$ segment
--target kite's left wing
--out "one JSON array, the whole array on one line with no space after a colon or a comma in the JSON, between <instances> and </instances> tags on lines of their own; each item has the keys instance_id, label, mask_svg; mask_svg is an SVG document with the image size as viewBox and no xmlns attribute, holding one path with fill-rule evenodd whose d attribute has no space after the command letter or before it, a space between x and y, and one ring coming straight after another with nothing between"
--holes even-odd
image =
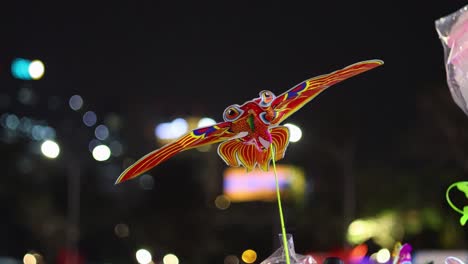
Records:
<instances>
[{"instance_id":1,"label":"kite's left wing","mask_svg":"<svg viewBox=\"0 0 468 264\"><path fill-rule=\"evenodd\" d=\"M180 152L193 148L225 141L236 137L236 134L230 131L231 122L222 122L212 126L196 129L179 138L179 139L147 154L129 167L122 173L116 181L116 184L135 178L170 158Z\"/></svg>"}]
</instances>

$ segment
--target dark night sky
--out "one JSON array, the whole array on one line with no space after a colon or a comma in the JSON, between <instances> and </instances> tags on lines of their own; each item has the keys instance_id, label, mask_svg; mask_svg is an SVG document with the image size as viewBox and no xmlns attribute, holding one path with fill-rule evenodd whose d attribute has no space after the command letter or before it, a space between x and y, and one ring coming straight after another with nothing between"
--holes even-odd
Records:
<instances>
[{"instance_id":1,"label":"dark night sky","mask_svg":"<svg viewBox=\"0 0 468 264\"><path fill-rule=\"evenodd\" d=\"M6 33L3 43L7 47L6 57L1 63L6 67L13 56L40 58L46 62L47 76L34 87L43 94L57 94L67 96L80 92L97 110L127 114L128 126L140 131L155 119L193 113L212 116L220 120L223 109L233 103L240 103L257 96L258 90L269 89L278 94L306 78L329 72L360 60L378 58L385 61L385 66L339 85L320 97L320 102L301 111L297 118L312 123L314 115L323 116L323 112L338 111L342 114L355 111L365 123L383 130L390 128L386 124L404 123L414 110L415 94L425 92L427 84L444 85L445 79L441 46L434 28L434 20L458 9L464 1L430 2L422 6L402 1L348 1L344 2L318 1L302 4L274 1L259 3L192 3L145 1L128 2L103 2L54 5L39 3L28 4L18 3L3 16Z\"/></svg>"},{"instance_id":2,"label":"dark night sky","mask_svg":"<svg viewBox=\"0 0 468 264\"><path fill-rule=\"evenodd\" d=\"M357 138L358 159L362 162L369 162L394 164L400 161L399 155L411 150L398 148L405 145L402 139L421 116L418 109L422 95L435 93L446 99L451 97L446 85L442 46L435 31L434 20L460 9L466 3L462 1L428 1L418 4L414 1L309 1L302 3L279 1L220 1L212 2L144 1L120 1L66 2L54 4L40 2L9 1L7 8L0 8L1 35L0 50L0 92L14 96L20 83L9 75L9 64L14 57L39 58L47 65L44 79L33 83L34 90L43 98L54 95L66 98L74 94L82 95L87 105L99 113L117 113L123 117L124 125L121 137L126 143L127 155L135 158L155 148L152 132L155 124L189 114L212 117L221 122L224 107L257 97L259 91L267 89L279 94L305 79L332 71L362 60L379 59L385 61L385 65L332 87L292 117L290 121L300 124L306 134L301 147L291 146L289 161L302 163L321 136L325 135L326 140L338 140L349 131ZM14 103L8 111L30 113L40 118L61 119L60 114L39 108L25 109ZM458 115L457 120L466 126L467 121L453 103L449 108Z\"/></svg>"},{"instance_id":3,"label":"dark night sky","mask_svg":"<svg viewBox=\"0 0 468 264\"><path fill-rule=\"evenodd\" d=\"M220 121L224 107L234 103L241 103L257 96L259 90L268 89L278 94L305 79L337 69L361 60L376 58L386 61L383 67L337 85L290 119L314 129L320 126L318 119L330 117L338 124L344 120L354 119L357 126L370 128L360 132L365 138L377 136L390 137L405 127L415 115L415 98L429 89L446 89L442 47L434 27L434 20L450 13L462 6L462 1L427 3L423 6L405 2L348 1L341 3L331 1L311 2L304 4L273 1L261 3L194 3L139 1L135 2L101 2L89 4L64 4L60 6L38 3L28 5L19 3L4 17L7 40L7 57L2 63L6 65L13 56L40 58L46 62L47 74L43 80L33 85L41 94L70 96L75 93L82 94L93 108L101 112L116 112L125 115L128 140L150 134L155 122L168 120L188 113L211 116ZM148 144L142 141L129 142L134 147ZM154 147L149 145L146 149L132 149L142 154ZM15 86L10 83L7 88L14 92ZM444 90L445 96L449 96L448 90ZM2 79L10 77L3 73Z\"/></svg>"}]
</instances>

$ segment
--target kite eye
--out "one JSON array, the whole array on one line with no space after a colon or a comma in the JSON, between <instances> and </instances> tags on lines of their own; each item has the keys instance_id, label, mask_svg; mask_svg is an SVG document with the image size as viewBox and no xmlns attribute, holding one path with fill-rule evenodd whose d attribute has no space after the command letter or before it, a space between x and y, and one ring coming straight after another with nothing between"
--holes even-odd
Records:
<instances>
[{"instance_id":1,"label":"kite eye","mask_svg":"<svg viewBox=\"0 0 468 264\"><path fill-rule=\"evenodd\" d=\"M276 97L275 96L271 91L265 90L260 92L260 100L261 98L260 104L262 107L266 107L269 106Z\"/></svg>"},{"instance_id":2,"label":"kite eye","mask_svg":"<svg viewBox=\"0 0 468 264\"><path fill-rule=\"evenodd\" d=\"M223 117L225 121L234 121L238 119L241 115L243 112L243 110L237 105L233 105L226 108L226 110L224 112Z\"/></svg>"}]
</instances>

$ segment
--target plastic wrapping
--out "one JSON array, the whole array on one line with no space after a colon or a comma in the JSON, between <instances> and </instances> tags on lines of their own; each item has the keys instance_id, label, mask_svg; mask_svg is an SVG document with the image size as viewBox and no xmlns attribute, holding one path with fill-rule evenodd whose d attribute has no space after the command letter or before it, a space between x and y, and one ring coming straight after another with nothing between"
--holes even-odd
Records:
<instances>
[{"instance_id":1,"label":"plastic wrapping","mask_svg":"<svg viewBox=\"0 0 468 264\"><path fill-rule=\"evenodd\" d=\"M448 256L445 260L445 264L463 264L465 263L461 260L455 257L451 256L449 258Z\"/></svg>"},{"instance_id":2,"label":"plastic wrapping","mask_svg":"<svg viewBox=\"0 0 468 264\"><path fill-rule=\"evenodd\" d=\"M447 16L441 18L435 21L435 26L444 49L445 66L446 68L448 85L453 98L457 105L468 115L468 11L468 5Z\"/></svg>"},{"instance_id":3,"label":"plastic wrapping","mask_svg":"<svg viewBox=\"0 0 468 264\"><path fill-rule=\"evenodd\" d=\"M289 250L290 260L290 264L317 264L317 262L310 256L306 256L295 253L293 238L291 234L287 234L287 242ZM283 246L279 248L271 255L266 259L259 264L285 264L286 260ZM283 245L282 234L279 234L280 244Z\"/></svg>"}]
</instances>

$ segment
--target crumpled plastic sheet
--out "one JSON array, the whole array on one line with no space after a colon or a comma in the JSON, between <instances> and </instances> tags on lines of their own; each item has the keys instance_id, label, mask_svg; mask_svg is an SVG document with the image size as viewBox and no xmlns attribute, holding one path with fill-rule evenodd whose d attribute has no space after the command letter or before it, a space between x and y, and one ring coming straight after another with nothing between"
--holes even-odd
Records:
<instances>
[{"instance_id":1,"label":"crumpled plastic sheet","mask_svg":"<svg viewBox=\"0 0 468 264\"><path fill-rule=\"evenodd\" d=\"M291 234L287 234L287 241L289 252L290 260L290 264L317 264L317 262L311 256L303 255L302 255L295 253L293 238ZM279 234L279 236L281 247L279 248L271 255L266 259L259 264L286 264L286 257L284 251L282 236L282 234Z\"/></svg>"},{"instance_id":2,"label":"crumpled plastic sheet","mask_svg":"<svg viewBox=\"0 0 468 264\"><path fill-rule=\"evenodd\" d=\"M445 66L447 75L447 82L453 98L457 105L468 115L468 11L468 4L466 6L451 14L441 18L435 21L435 26L444 49Z\"/></svg>"},{"instance_id":3,"label":"crumpled plastic sheet","mask_svg":"<svg viewBox=\"0 0 468 264\"><path fill-rule=\"evenodd\" d=\"M449 258L448 256L445 260L445 264L463 264L465 263L461 260L455 257L451 256Z\"/></svg>"}]
</instances>

